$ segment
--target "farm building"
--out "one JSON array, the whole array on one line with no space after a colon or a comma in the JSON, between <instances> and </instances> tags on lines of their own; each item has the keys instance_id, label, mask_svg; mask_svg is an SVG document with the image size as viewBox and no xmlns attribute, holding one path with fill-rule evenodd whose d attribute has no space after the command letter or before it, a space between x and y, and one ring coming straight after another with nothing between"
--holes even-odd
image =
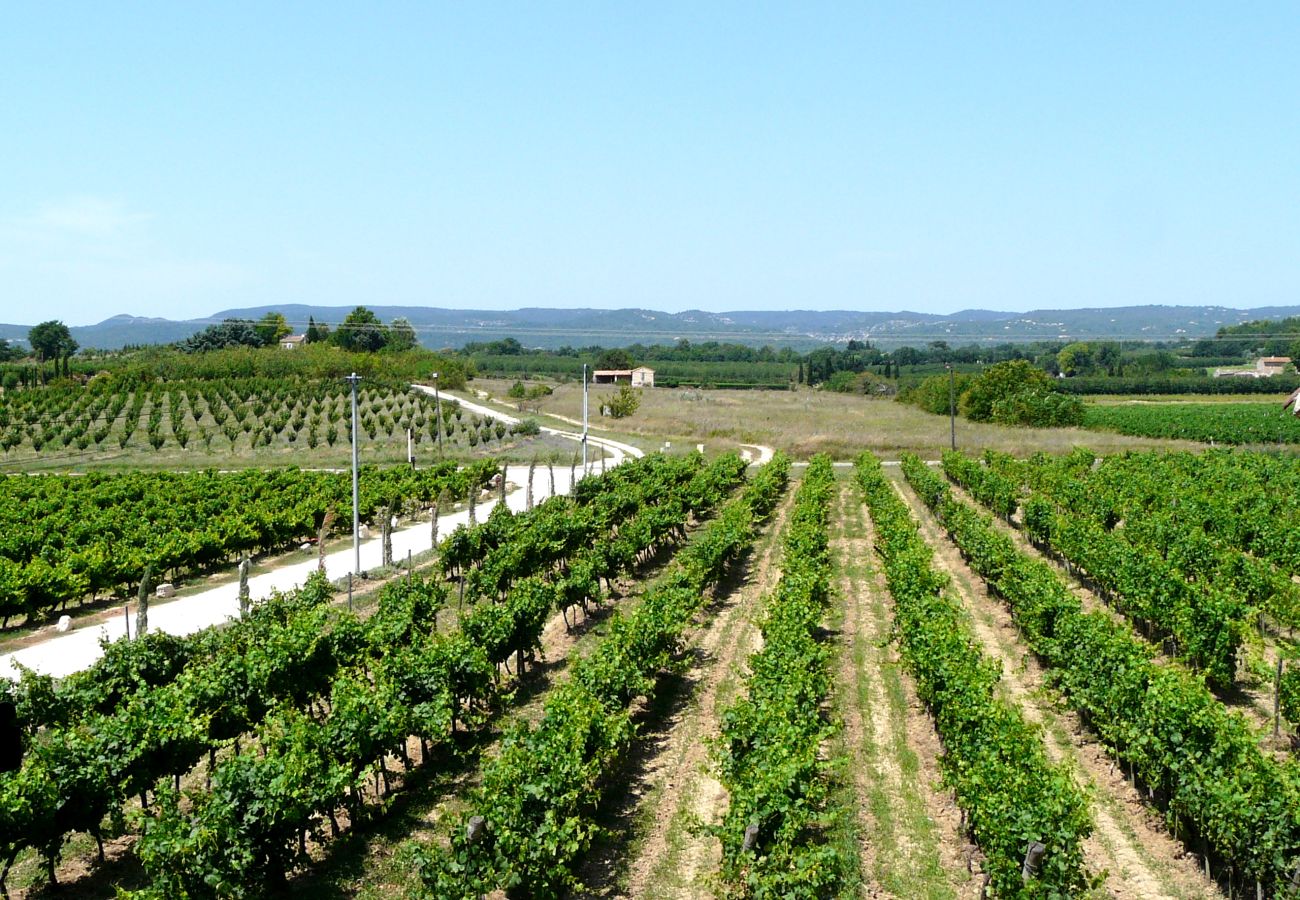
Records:
<instances>
[{"instance_id":1,"label":"farm building","mask_svg":"<svg viewBox=\"0 0 1300 900\"><path fill-rule=\"evenodd\" d=\"M626 370L617 370L613 369L597 370L593 371L593 384L629 384L634 387L654 387L654 370L648 367L642 366Z\"/></svg>"},{"instance_id":2,"label":"farm building","mask_svg":"<svg viewBox=\"0 0 1300 900\"><path fill-rule=\"evenodd\" d=\"M279 344L282 349L291 350L297 349L305 343L305 335L301 334L297 335L290 334L281 338Z\"/></svg>"},{"instance_id":3,"label":"farm building","mask_svg":"<svg viewBox=\"0 0 1300 900\"><path fill-rule=\"evenodd\" d=\"M1253 369L1216 369L1213 377L1244 377L1253 378L1270 377L1277 374L1281 374L1292 361L1290 357L1271 356L1258 358Z\"/></svg>"}]
</instances>

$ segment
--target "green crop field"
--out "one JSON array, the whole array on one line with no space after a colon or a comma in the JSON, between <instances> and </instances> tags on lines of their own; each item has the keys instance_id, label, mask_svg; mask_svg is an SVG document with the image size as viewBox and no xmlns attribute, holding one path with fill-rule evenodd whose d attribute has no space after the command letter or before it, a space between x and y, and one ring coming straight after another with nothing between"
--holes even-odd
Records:
<instances>
[{"instance_id":1,"label":"green crop field","mask_svg":"<svg viewBox=\"0 0 1300 900\"><path fill-rule=\"evenodd\" d=\"M1085 412L1084 428L1152 438L1163 438L1236 445L1275 443L1300 444L1300 420L1273 402L1211 403L1164 403L1133 402L1113 405L1090 405Z\"/></svg>"}]
</instances>

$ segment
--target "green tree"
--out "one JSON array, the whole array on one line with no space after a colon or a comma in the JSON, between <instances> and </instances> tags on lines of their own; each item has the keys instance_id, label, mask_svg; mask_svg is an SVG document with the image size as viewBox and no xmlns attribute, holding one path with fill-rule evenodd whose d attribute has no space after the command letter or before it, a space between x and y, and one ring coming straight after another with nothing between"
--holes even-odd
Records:
<instances>
[{"instance_id":1,"label":"green tree","mask_svg":"<svg viewBox=\"0 0 1300 900\"><path fill-rule=\"evenodd\" d=\"M262 346L262 340L255 323L250 320L238 319L227 319L222 322L207 326L204 330L179 343L178 348L187 353L212 351L241 346L258 347Z\"/></svg>"},{"instance_id":2,"label":"green tree","mask_svg":"<svg viewBox=\"0 0 1300 900\"><path fill-rule=\"evenodd\" d=\"M993 419L994 404L1002 400L1007 400L1020 393L1028 391L1052 391L1057 388L1051 376L1026 360L1012 360L992 365L978 376L963 393L960 398L960 407L962 414L973 421L989 421Z\"/></svg>"},{"instance_id":3,"label":"green tree","mask_svg":"<svg viewBox=\"0 0 1300 900\"><path fill-rule=\"evenodd\" d=\"M388 329L387 348L396 351L402 351L415 348L418 343L417 333L409 320L404 317L398 317L392 321Z\"/></svg>"},{"instance_id":4,"label":"green tree","mask_svg":"<svg viewBox=\"0 0 1300 900\"><path fill-rule=\"evenodd\" d=\"M318 324L314 322L314 317L309 316L309 323L304 338L304 342L308 344L325 342L330 338L330 332L328 326L323 324Z\"/></svg>"},{"instance_id":5,"label":"green tree","mask_svg":"<svg viewBox=\"0 0 1300 900\"><path fill-rule=\"evenodd\" d=\"M634 366L634 362L626 350L620 348L606 349L596 358L595 369L604 369L625 370L630 369Z\"/></svg>"},{"instance_id":6,"label":"green tree","mask_svg":"<svg viewBox=\"0 0 1300 900\"><path fill-rule=\"evenodd\" d=\"M282 313L273 311L265 314L255 325L256 332L263 346L268 346L278 343L281 338L293 332Z\"/></svg>"},{"instance_id":7,"label":"green tree","mask_svg":"<svg viewBox=\"0 0 1300 900\"><path fill-rule=\"evenodd\" d=\"M347 350L359 352L373 352L384 348L388 341L388 329L373 312L363 306L358 306L347 316L332 337L337 345Z\"/></svg>"},{"instance_id":8,"label":"green tree","mask_svg":"<svg viewBox=\"0 0 1300 900\"><path fill-rule=\"evenodd\" d=\"M1084 375L1088 374L1093 368L1093 356L1091 346L1084 342L1076 342L1065 345L1056 356L1060 372L1067 376Z\"/></svg>"},{"instance_id":9,"label":"green tree","mask_svg":"<svg viewBox=\"0 0 1300 900\"><path fill-rule=\"evenodd\" d=\"M1096 347L1094 354L1094 361L1098 367L1106 370L1106 374L1112 376L1116 375L1122 358L1119 345L1113 342L1105 342Z\"/></svg>"},{"instance_id":10,"label":"green tree","mask_svg":"<svg viewBox=\"0 0 1300 900\"><path fill-rule=\"evenodd\" d=\"M639 407L641 398L639 390L633 388L627 385L622 385L617 393L607 403L611 418L622 418L633 415Z\"/></svg>"},{"instance_id":11,"label":"green tree","mask_svg":"<svg viewBox=\"0 0 1300 900\"><path fill-rule=\"evenodd\" d=\"M59 375L59 361L63 361L63 373L67 375L67 360L78 348L78 343L73 339L67 326L59 320L49 320L32 327L29 331L28 338L39 363L52 359L55 363L55 374Z\"/></svg>"}]
</instances>

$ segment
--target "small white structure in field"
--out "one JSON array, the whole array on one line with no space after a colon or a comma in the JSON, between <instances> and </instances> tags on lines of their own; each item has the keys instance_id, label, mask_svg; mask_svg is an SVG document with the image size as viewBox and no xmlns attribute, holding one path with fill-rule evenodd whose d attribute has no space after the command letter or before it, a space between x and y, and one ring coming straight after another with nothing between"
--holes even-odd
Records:
<instances>
[{"instance_id":1,"label":"small white structure in field","mask_svg":"<svg viewBox=\"0 0 1300 900\"><path fill-rule=\"evenodd\" d=\"M615 369L593 370L593 384L628 384L634 387L654 387L654 370L648 367L642 366L631 369Z\"/></svg>"}]
</instances>

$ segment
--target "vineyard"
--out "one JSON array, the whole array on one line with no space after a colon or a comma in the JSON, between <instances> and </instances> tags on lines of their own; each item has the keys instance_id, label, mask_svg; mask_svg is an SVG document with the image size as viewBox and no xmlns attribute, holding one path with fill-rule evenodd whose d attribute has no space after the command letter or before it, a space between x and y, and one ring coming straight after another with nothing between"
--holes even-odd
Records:
<instances>
[{"instance_id":1,"label":"vineyard","mask_svg":"<svg viewBox=\"0 0 1300 900\"><path fill-rule=\"evenodd\" d=\"M144 461L161 452L170 463L194 467L214 464L310 462L314 465L347 465L352 431L350 388L341 379L317 380L296 378L232 377L141 383L133 378L104 376L83 385L68 385L5 393L0 398L0 464L19 471L35 462L57 461L64 466L125 459ZM434 396L410 390L408 384L381 379L362 382L358 392L358 419L363 453L391 460L406 458L408 430L423 459L433 457L441 442L441 454L460 457L501 448L520 438L517 428L463 411L454 400L442 399L440 420Z\"/></svg>"},{"instance_id":2,"label":"vineyard","mask_svg":"<svg viewBox=\"0 0 1300 900\"><path fill-rule=\"evenodd\" d=\"M1192 440L1208 443L1234 445L1300 443L1300 421L1277 402L1192 403L1155 403L1144 402L1120 405L1087 405L1083 424L1086 428L1144 437Z\"/></svg>"},{"instance_id":3,"label":"vineyard","mask_svg":"<svg viewBox=\"0 0 1300 900\"><path fill-rule=\"evenodd\" d=\"M236 472L158 473L16 476L0 479L0 620L22 615L31 621L74 604L108 596L129 596L148 570L163 580L174 581L233 564L242 555L266 554L317 536L327 514L333 510L339 531L350 532L352 516L350 475L285 469ZM371 522L381 508L389 515L401 515L464 498L498 471L490 460L459 470L450 462L423 469L367 467L361 471L358 511L361 522Z\"/></svg>"},{"instance_id":4,"label":"vineyard","mask_svg":"<svg viewBox=\"0 0 1300 900\"><path fill-rule=\"evenodd\" d=\"M1300 726L1293 632L1300 614L1300 494L1288 459L1249 452L1136 453L1100 458L1079 449L1065 456L945 453L938 467L906 454L896 468L864 453L849 472L816 455L800 472L784 454L753 470L735 455L651 455L579 481L572 492L514 513L504 505L443 537L425 568L395 577L367 604L343 606L323 578L259 604L227 626L179 638L157 632L110 644L94 666L60 680L29 671L5 689L26 749L20 769L0 775L0 849L9 886L37 896L56 880L102 897L252 897L322 889L346 895L443 897L682 896L826 898L881 894L964 898L1300 896L1300 775L1287 737ZM318 526L323 508L347 509L348 494L324 474L291 472L15 479L3 534L20 534L19 513L42 503L41 528L4 546L12 573L60 569L81 595L128 589L144 564L195 572ZM413 510L483 484L493 469L370 471L362 506ZM119 520L154 521L152 529L93 544Z\"/></svg>"}]
</instances>

